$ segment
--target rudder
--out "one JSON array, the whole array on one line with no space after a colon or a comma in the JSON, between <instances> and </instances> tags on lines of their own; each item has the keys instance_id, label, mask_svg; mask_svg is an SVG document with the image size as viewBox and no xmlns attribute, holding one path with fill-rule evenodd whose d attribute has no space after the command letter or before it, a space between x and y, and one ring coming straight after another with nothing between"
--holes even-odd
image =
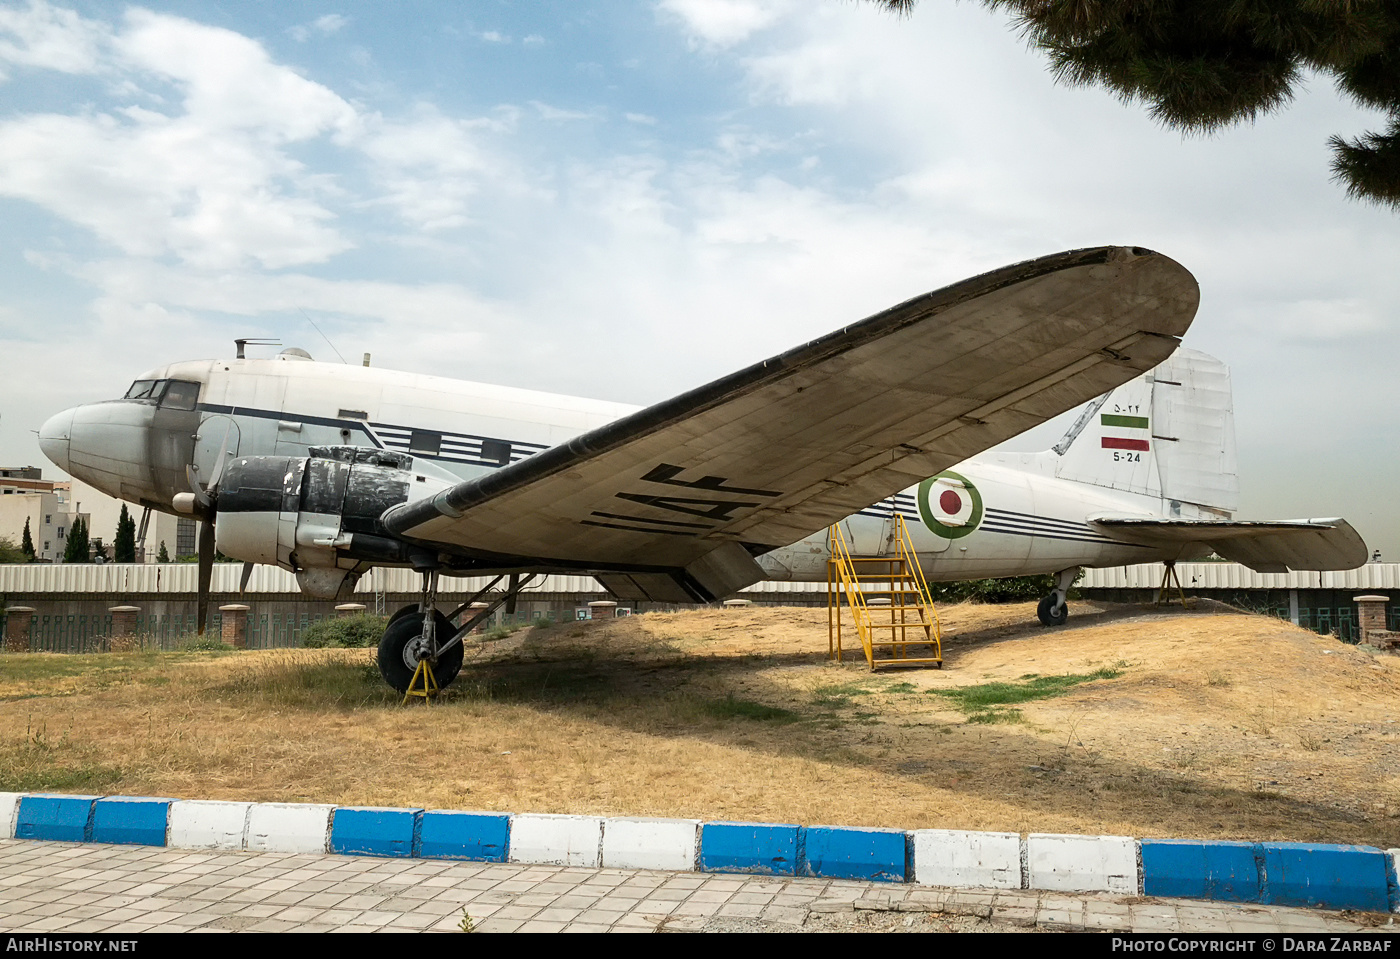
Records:
<instances>
[{"instance_id":1,"label":"rudder","mask_svg":"<svg viewBox=\"0 0 1400 959\"><path fill-rule=\"evenodd\" d=\"M1160 498L1164 515L1180 517L1184 505L1189 513L1229 518L1238 508L1238 475L1229 369L1223 362L1204 353L1183 348L1150 372L1089 403L1064 438L1052 449L1057 455L1056 476L1063 479Z\"/></svg>"}]
</instances>

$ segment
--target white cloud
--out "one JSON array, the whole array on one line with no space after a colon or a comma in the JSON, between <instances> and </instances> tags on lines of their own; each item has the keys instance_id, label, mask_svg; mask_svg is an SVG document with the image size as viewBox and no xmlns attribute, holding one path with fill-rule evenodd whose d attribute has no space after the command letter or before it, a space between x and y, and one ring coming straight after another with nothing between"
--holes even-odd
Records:
<instances>
[{"instance_id":1,"label":"white cloud","mask_svg":"<svg viewBox=\"0 0 1400 959\"><path fill-rule=\"evenodd\" d=\"M324 260L350 245L326 224L332 214L309 199L278 193L275 182L298 171L297 165L245 138L212 142L200 124L142 111L125 122L112 114L86 117L32 116L0 124L0 193L32 201L90 230L130 255L159 256L170 253L197 267L216 268L236 265L250 258L272 268Z\"/></svg>"},{"instance_id":2,"label":"white cloud","mask_svg":"<svg viewBox=\"0 0 1400 959\"><path fill-rule=\"evenodd\" d=\"M98 71L102 48L108 27L98 21L84 19L74 11L53 7L43 0L30 0L26 9L0 8L0 64L6 63L57 70L68 73L92 73Z\"/></svg>"},{"instance_id":3,"label":"white cloud","mask_svg":"<svg viewBox=\"0 0 1400 959\"><path fill-rule=\"evenodd\" d=\"M111 54L100 66L138 81L156 76L175 83L180 107L168 114L138 106L72 115L43 114L20 116L0 124L0 193L34 202L90 230L125 253L150 257L172 254L196 268L227 268L252 260L270 268L324 261L352 245L332 227L333 214L309 194L323 191L283 149L288 144L329 133L352 136L358 121L354 108L330 91L271 61L262 46L240 34L138 9L126 14L126 29L106 38Z\"/></svg>"},{"instance_id":4,"label":"white cloud","mask_svg":"<svg viewBox=\"0 0 1400 959\"><path fill-rule=\"evenodd\" d=\"M133 8L126 14L127 30L115 38L115 47L129 65L172 80L180 86L188 114L213 128L256 130L259 136L276 141L300 140L328 132L350 132L357 120L354 108L323 85L305 79L289 68L273 63L264 47L256 41L226 29L210 27L183 19Z\"/></svg>"},{"instance_id":5,"label":"white cloud","mask_svg":"<svg viewBox=\"0 0 1400 959\"><path fill-rule=\"evenodd\" d=\"M1372 303L1353 297L1335 299L1305 299L1289 302L1265 301L1254 304L1239 320L1245 328L1263 335L1301 341L1324 341L1347 340L1384 331L1390 327L1377 313Z\"/></svg>"},{"instance_id":6,"label":"white cloud","mask_svg":"<svg viewBox=\"0 0 1400 959\"><path fill-rule=\"evenodd\" d=\"M552 122L592 119L595 115L589 112L561 109L539 101L530 101L530 105L534 108L542 119Z\"/></svg>"},{"instance_id":7,"label":"white cloud","mask_svg":"<svg viewBox=\"0 0 1400 959\"><path fill-rule=\"evenodd\" d=\"M342 30L349 22L348 18L338 14L328 14L320 17L308 24L300 24L289 28L287 32L299 43L304 43L310 39L314 31L327 36Z\"/></svg>"},{"instance_id":8,"label":"white cloud","mask_svg":"<svg viewBox=\"0 0 1400 959\"><path fill-rule=\"evenodd\" d=\"M449 328L467 338L479 335L476 325L488 330L500 311L463 286L447 283L412 285L370 280L332 280L293 272L271 276L240 270L212 276L135 260L111 260L85 266L80 274L102 291L97 313L108 320L123 322L154 304L189 315L223 314L263 320L275 315L283 323L292 315L300 321L299 309L339 315L357 323L367 320L393 323L400 334L407 334L409 327L428 333Z\"/></svg>"},{"instance_id":9,"label":"white cloud","mask_svg":"<svg viewBox=\"0 0 1400 959\"><path fill-rule=\"evenodd\" d=\"M658 121L656 117L645 114L629 112L624 114L626 120L632 123L643 125L656 125Z\"/></svg>"},{"instance_id":10,"label":"white cloud","mask_svg":"<svg viewBox=\"0 0 1400 959\"><path fill-rule=\"evenodd\" d=\"M675 17L679 18L693 43L719 48L730 47L747 39L755 33L773 25L794 7L790 0L661 0L657 8Z\"/></svg>"},{"instance_id":11,"label":"white cloud","mask_svg":"<svg viewBox=\"0 0 1400 959\"><path fill-rule=\"evenodd\" d=\"M489 30L477 34L478 38L488 43L507 44L511 42L511 38L495 30Z\"/></svg>"},{"instance_id":12,"label":"white cloud","mask_svg":"<svg viewBox=\"0 0 1400 959\"><path fill-rule=\"evenodd\" d=\"M360 142L361 149L375 163L383 193L383 201L393 206L398 214L415 228L433 231L460 227L466 223L469 203L478 193L484 181L503 173L502 168L477 140L487 132L510 127L510 120L503 124L483 120L463 121L446 117L424 106L416 117L401 121L376 118Z\"/></svg>"},{"instance_id":13,"label":"white cloud","mask_svg":"<svg viewBox=\"0 0 1400 959\"><path fill-rule=\"evenodd\" d=\"M761 155L773 153L784 148L785 142L769 134L757 133L750 129L739 127L733 127L722 131L716 139L716 147L730 160L741 162Z\"/></svg>"},{"instance_id":14,"label":"white cloud","mask_svg":"<svg viewBox=\"0 0 1400 959\"><path fill-rule=\"evenodd\" d=\"M530 34L523 38L522 44L526 46L536 46L544 44L546 42L543 36L536 34Z\"/></svg>"}]
</instances>

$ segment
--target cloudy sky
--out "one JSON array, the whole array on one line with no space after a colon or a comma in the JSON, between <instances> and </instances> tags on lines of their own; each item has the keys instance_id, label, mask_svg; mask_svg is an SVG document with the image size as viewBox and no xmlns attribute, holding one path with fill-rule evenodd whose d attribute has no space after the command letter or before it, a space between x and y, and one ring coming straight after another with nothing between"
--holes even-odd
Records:
<instances>
[{"instance_id":1,"label":"cloudy sky","mask_svg":"<svg viewBox=\"0 0 1400 959\"><path fill-rule=\"evenodd\" d=\"M1371 544L1400 560L1400 427L1395 310L1400 301L1400 216L1351 201L1329 178L1326 138L1382 125L1315 77L1286 112L1206 138L1184 139L1101 91L1060 88L1002 18L973 3L925 0L908 20L853 0L711 0L223 3L191 1L140 6L0 1L0 462L45 464L31 430L63 407L120 394L139 371L170 360L232 355L234 336L271 336L330 360L372 352L375 365L642 404L657 401L914 295L1023 258L1102 243L1145 245L1178 259L1200 279L1203 307L1186 342L1232 364L1246 518L1347 515ZM1015 448L1046 448L1054 435L1014 440Z\"/></svg>"}]
</instances>

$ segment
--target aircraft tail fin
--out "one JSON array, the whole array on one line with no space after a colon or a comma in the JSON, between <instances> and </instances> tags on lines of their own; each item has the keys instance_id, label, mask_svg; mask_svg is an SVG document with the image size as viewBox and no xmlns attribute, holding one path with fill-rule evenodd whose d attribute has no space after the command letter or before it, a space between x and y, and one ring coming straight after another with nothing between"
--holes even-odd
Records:
<instances>
[{"instance_id":1,"label":"aircraft tail fin","mask_svg":"<svg viewBox=\"0 0 1400 959\"><path fill-rule=\"evenodd\" d=\"M1057 455L1056 476L1069 480L1162 498L1168 516L1205 515L1228 519L1238 508L1239 486L1229 368L1219 360L1198 351L1179 349L1172 357L1144 375L1091 402L1053 450Z\"/></svg>"}]
</instances>

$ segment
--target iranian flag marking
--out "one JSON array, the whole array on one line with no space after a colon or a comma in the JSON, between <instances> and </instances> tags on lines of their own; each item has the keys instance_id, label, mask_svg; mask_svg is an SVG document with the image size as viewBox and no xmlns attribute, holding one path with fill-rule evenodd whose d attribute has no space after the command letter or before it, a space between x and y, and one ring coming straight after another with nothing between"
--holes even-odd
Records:
<instances>
[{"instance_id":1,"label":"iranian flag marking","mask_svg":"<svg viewBox=\"0 0 1400 959\"><path fill-rule=\"evenodd\" d=\"M1149 428L1149 421L1147 417L1121 414L1101 414L1101 423L1102 427L1129 432L1140 430L1146 432ZM1149 439L1145 437L1136 437L1129 435L1112 436L1104 435L1101 440L1101 446L1105 449L1147 452L1150 448Z\"/></svg>"}]
</instances>

